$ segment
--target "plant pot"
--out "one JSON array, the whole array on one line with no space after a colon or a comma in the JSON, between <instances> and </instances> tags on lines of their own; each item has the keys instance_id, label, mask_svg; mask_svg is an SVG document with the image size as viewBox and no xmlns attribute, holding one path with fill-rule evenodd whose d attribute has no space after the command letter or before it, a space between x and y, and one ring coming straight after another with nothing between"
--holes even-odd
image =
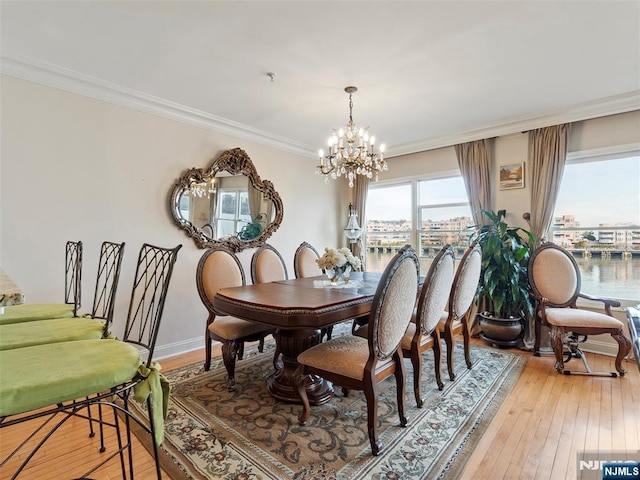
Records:
<instances>
[{"instance_id":1,"label":"plant pot","mask_svg":"<svg viewBox=\"0 0 640 480\"><path fill-rule=\"evenodd\" d=\"M516 346L520 337L524 331L524 326L521 318L510 318L506 319L494 317L488 312L478 313L479 324L482 331L481 338L491 345L496 345L502 347L512 347Z\"/></svg>"}]
</instances>

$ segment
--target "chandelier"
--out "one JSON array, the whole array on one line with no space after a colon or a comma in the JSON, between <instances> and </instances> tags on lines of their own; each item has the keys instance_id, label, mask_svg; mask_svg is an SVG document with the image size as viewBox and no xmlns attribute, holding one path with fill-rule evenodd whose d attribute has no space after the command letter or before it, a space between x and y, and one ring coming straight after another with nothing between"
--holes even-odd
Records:
<instances>
[{"instance_id":1,"label":"chandelier","mask_svg":"<svg viewBox=\"0 0 640 480\"><path fill-rule=\"evenodd\" d=\"M353 187L356 175L362 175L377 181L379 172L388 170L388 166L383 156L384 144L379 146L378 152L374 152L375 137L369 135L368 128L359 128L354 124L352 116L353 105L352 96L358 89L354 86L348 86L344 89L349 95L349 121L345 127L338 130L334 129L333 134L328 140L328 152L325 156L323 149L319 151L319 164L316 170L316 174L327 175L324 182L328 182L329 175L334 179L343 176L348 179L349 187Z\"/></svg>"}]
</instances>

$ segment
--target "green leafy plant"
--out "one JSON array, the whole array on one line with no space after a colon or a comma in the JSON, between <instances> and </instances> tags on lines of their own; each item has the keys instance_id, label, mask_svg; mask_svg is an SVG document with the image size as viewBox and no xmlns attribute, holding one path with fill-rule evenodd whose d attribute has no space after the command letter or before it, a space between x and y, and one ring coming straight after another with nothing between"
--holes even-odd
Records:
<instances>
[{"instance_id":1,"label":"green leafy plant","mask_svg":"<svg viewBox=\"0 0 640 480\"><path fill-rule=\"evenodd\" d=\"M470 242L477 241L482 250L482 263L481 276L477 293L477 297L480 302L481 307L491 313L493 317L502 318L508 318L525 317L533 315L533 306L530 298L527 271L527 267L530 251L535 242L534 234L522 228L510 228L504 220L506 214L506 210L499 210L497 213L489 210L481 210L482 214L488 221L484 224L475 226L475 231L470 237Z\"/></svg>"}]
</instances>

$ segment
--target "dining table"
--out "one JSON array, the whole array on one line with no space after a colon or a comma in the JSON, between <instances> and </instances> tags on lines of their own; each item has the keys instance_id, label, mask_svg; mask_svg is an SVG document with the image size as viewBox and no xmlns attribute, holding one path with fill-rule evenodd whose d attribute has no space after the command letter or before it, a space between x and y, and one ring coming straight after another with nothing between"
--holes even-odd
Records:
<instances>
[{"instance_id":1,"label":"dining table","mask_svg":"<svg viewBox=\"0 0 640 480\"><path fill-rule=\"evenodd\" d=\"M301 278L219 289L214 298L214 308L220 313L275 327L274 337L278 351L281 355L281 363L266 379L267 389L272 397L285 402L300 403L295 384L295 374L298 367L297 357L302 352L318 344L321 340L321 330L348 320L369 315L381 274L372 272L360 272L352 276L347 283L335 285L322 276ZM318 376L309 375L305 388L311 405L318 405L328 402L334 394L332 384Z\"/></svg>"}]
</instances>

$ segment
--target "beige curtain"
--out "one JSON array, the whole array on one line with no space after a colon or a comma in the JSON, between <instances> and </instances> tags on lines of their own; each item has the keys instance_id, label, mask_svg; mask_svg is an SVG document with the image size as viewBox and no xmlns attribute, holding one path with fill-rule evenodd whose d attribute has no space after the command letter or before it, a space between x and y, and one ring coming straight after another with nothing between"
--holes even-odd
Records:
<instances>
[{"instance_id":1,"label":"beige curtain","mask_svg":"<svg viewBox=\"0 0 640 480\"><path fill-rule=\"evenodd\" d=\"M357 243L353 244L353 252L354 256L361 258L364 271L365 259L365 249L363 248L365 231L365 221L366 205L370 180L366 177L361 175L357 175L354 183L353 192L353 205L358 216L358 224L363 230L363 235L359 238Z\"/></svg>"},{"instance_id":2,"label":"beige curtain","mask_svg":"<svg viewBox=\"0 0 640 480\"><path fill-rule=\"evenodd\" d=\"M463 178L473 217L475 224L480 224L484 222L480 209L491 209L490 177L490 167L492 139L485 139L476 141L458 144L454 146L460 170Z\"/></svg>"},{"instance_id":3,"label":"beige curtain","mask_svg":"<svg viewBox=\"0 0 640 480\"><path fill-rule=\"evenodd\" d=\"M539 241L545 238L552 223L552 217L565 165L570 128L570 124L563 124L529 131L528 150L529 169L531 173L531 209L529 222L531 230Z\"/></svg>"}]
</instances>

